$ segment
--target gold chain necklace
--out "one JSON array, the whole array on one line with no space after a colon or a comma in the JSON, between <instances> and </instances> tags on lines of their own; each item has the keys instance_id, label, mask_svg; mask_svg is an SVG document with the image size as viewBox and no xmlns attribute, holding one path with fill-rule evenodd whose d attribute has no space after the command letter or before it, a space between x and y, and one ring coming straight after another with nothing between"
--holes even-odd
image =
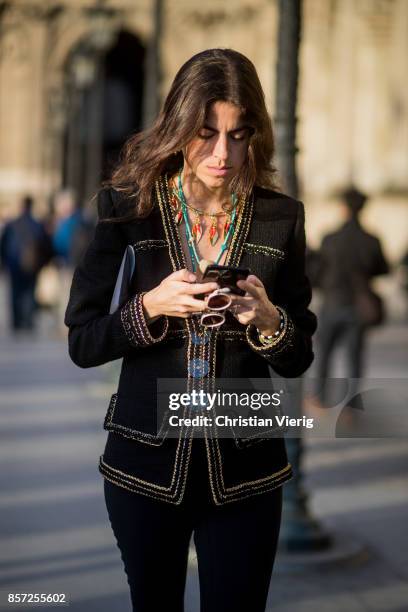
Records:
<instances>
[{"instance_id":1,"label":"gold chain necklace","mask_svg":"<svg viewBox=\"0 0 408 612\"><path fill-rule=\"evenodd\" d=\"M189 205L186 201L186 207L191 210L196 214L197 214L201 216L217 217L222 216L229 214L233 211L227 211L225 210L213 213L208 212L197 209L191 205Z\"/></svg>"},{"instance_id":2,"label":"gold chain necklace","mask_svg":"<svg viewBox=\"0 0 408 612\"><path fill-rule=\"evenodd\" d=\"M236 207L238 213L241 202L239 202L232 208L231 212L227 211L212 213L202 211L190 205L186 201L185 206L192 211L194 215L194 222L191 230L192 236L196 243L198 243L203 235L203 231L201 217L207 216L211 218L211 224L207 234L211 246L215 246L220 236L217 227L217 217L228 216L223 226L222 235L223 239L225 239L231 224L231 214ZM174 218L177 225L181 224L183 217L180 200L177 189L173 181L172 180L171 185L172 194L171 195L170 202L174 212Z\"/></svg>"}]
</instances>

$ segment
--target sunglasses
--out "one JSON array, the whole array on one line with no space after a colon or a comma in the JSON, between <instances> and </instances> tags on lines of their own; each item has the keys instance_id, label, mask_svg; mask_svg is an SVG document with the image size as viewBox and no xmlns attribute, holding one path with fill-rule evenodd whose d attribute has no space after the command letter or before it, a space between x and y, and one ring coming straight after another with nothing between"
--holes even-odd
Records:
<instances>
[{"instance_id":1,"label":"sunglasses","mask_svg":"<svg viewBox=\"0 0 408 612\"><path fill-rule=\"evenodd\" d=\"M231 298L228 294L232 291L227 287L226 287L217 289L210 294L209 295L207 301L207 310L201 314L200 321L201 325L208 328L220 327L225 321L225 316L224 312L230 307L232 302Z\"/></svg>"}]
</instances>

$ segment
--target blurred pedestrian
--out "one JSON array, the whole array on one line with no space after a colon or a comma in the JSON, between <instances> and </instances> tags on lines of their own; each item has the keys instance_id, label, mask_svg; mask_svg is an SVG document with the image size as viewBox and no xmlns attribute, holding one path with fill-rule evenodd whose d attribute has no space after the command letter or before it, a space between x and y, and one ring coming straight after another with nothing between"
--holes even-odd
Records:
<instances>
[{"instance_id":1,"label":"blurred pedestrian","mask_svg":"<svg viewBox=\"0 0 408 612\"><path fill-rule=\"evenodd\" d=\"M406 305L405 316L408 320L408 249L401 259L397 268L398 277L400 286L405 295L405 307Z\"/></svg>"},{"instance_id":2,"label":"blurred pedestrian","mask_svg":"<svg viewBox=\"0 0 408 612\"><path fill-rule=\"evenodd\" d=\"M55 264L58 270L59 285L57 311L59 331L65 336L67 331L63 322L66 304L68 300L69 291L72 279L74 267L78 264L86 249L93 233L94 225L83 212L76 202L74 192L69 189L64 189L56 194L54 202L55 217L53 235L52 239L55 257Z\"/></svg>"},{"instance_id":3,"label":"blurred pedestrian","mask_svg":"<svg viewBox=\"0 0 408 612\"><path fill-rule=\"evenodd\" d=\"M351 186L340 193L346 220L338 230L325 236L321 244L319 270L317 283L322 293L322 302L320 311L317 337L316 374L320 388L319 398L323 405L328 401L328 380L332 357L335 349L340 345L345 346L347 375L352 379L359 379L363 373L363 361L366 333L369 328L382 323L384 316L382 300L371 288L370 282L373 277L388 273L389 269L383 253L380 241L377 237L366 232L360 223L359 216L368 196ZM351 381L351 396L357 391L357 381Z\"/></svg>"},{"instance_id":4,"label":"blurred pedestrian","mask_svg":"<svg viewBox=\"0 0 408 612\"><path fill-rule=\"evenodd\" d=\"M8 273L10 284L10 303L11 315L10 320L13 331L34 329L34 315L36 307L34 294L38 273L50 257L51 246L43 225L32 216L33 200L31 196L27 196L22 200L22 212L17 218L6 223L1 236L0 249L2 265Z\"/></svg>"},{"instance_id":5,"label":"blurred pedestrian","mask_svg":"<svg viewBox=\"0 0 408 612\"><path fill-rule=\"evenodd\" d=\"M60 328L60 316L59 312L60 306L60 283L59 271L56 264L53 243L53 237L57 221L55 207L55 193L49 196L47 212L41 219L50 244L50 256L46 265L42 267L37 279L35 294L35 299L38 307L42 312L49 319L51 324L48 328L51 332L56 332L59 336Z\"/></svg>"},{"instance_id":6,"label":"blurred pedestrian","mask_svg":"<svg viewBox=\"0 0 408 612\"><path fill-rule=\"evenodd\" d=\"M53 246L56 259L60 267L72 267L71 256L70 258L72 240L76 230L81 220L81 213L77 205L73 191L69 189L64 189L55 194L55 215L53 237Z\"/></svg>"}]
</instances>

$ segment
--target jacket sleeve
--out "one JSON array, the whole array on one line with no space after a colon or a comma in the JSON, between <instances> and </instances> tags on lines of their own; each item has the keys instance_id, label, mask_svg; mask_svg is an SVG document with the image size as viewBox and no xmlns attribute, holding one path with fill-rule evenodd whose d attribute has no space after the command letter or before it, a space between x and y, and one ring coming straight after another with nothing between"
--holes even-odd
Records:
<instances>
[{"instance_id":1,"label":"jacket sleeve","mask_svg":"<svg viewBox=\"0 0 408 612\"><path fill-rule=\"evenodd\" d=\"M113 314L109 314L110 304L117 276L126 246L126 240L120 223L107 223L103 220L115 215L111 189L102 189L98 196L98 222L96 226L94 236L74 274L64 321L69 330L68 335L69 355L75 364L84 368L93 367L123 357L128 353L159 342L167 335L168 321L167 317L161 317L148 326L144 317L142 302L143 293L136 294L120 309L116 310Z\"/></svg>"},{"instance_id":2,"label":"jacket sleeve","mask_svg":"<svg viewBox=\"0 0 408 612\"><path fill-rule=\"evenodd\" d=\"M266 359L278 375L286 377L296 377L302 375L313 361L312 336L317 326L316 316L308 309L311 299L311 287L305 272L305 252L306 248L304 223L305 219L303 203L297 201L297 216L292 235L289 241L287 257L279 271L274 294L274 303L281 308L284 321L283 330L272 346L263 346L259 341L256 327L251 324L247 325L246 332L247 340L251 348Z\"/></svg>"}]
</instances>

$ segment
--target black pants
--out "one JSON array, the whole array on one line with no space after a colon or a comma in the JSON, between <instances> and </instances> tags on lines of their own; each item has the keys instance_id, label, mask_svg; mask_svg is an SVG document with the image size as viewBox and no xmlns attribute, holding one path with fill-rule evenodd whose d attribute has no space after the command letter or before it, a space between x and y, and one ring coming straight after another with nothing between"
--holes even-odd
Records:
<instances>
[{"instance_id":1,"label":"black pants","mask_svg":"<svg viewBox=\"0 0 408 612\"><path fill-rule=\"evenodd\" d=\"M177 506L128 491L105 480L105 498L110 521L119 547L130 587L133 612L182 612L190 537L193 532L199 570L201 612L264 612L278 539L282 506L282 487L222 506L215 506L209 489L207 461L203 441L195 438L184 499L181 504Z\"/></svg>"},{"instance_id":2,"label":"black pants","mask_svg":"<svg viewBox=\"0 0 408 612\"><path fill-rule=\"evenodd\" d=\"M29 275L19 271L10 274L11 310L12 317L11 321L13 330L18 330L22 329L31 330L34 326L34 317L36 305L35 298L36 275Z\"/></svg>"},{"instance_id":3,"label":"black pants","mask_svg":"<svg viewBox=\"0 0 408 612\"><path fill-rule=\"evenodd\" d=\"M361 378L363 369L363 358L365 334L365 329L361 324L353 307L349 306L340 306L336 307L324 307L319 314L319 323L316 341L317 351L315 363L319 399L324 403L329 401L328 397L330 384L329 375L332 357L337 346L344 345L346 353L346 374L350 379L350 394L353 398L358 388L357 379ZM333 394L337 396L338 391Z\"/></svg>"}]
</instances>

